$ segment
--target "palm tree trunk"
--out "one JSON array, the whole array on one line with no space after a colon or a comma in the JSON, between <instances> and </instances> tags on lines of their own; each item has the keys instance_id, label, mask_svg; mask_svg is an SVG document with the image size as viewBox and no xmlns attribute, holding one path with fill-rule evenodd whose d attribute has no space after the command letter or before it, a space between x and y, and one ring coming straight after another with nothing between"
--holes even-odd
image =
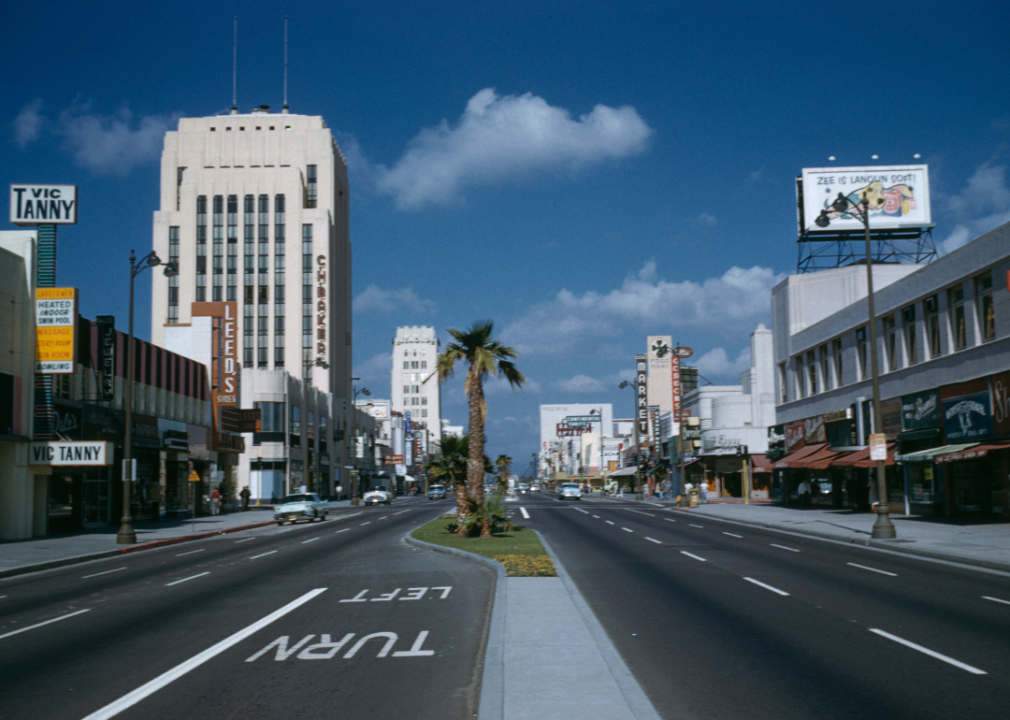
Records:
<instances>
[{"instance_id":1,"label":"palm tree trunk","mask_svg":"<svg viewBox=\"0 0 1010 720\"><path fill-rule=\"evenodd\" d=\"M483 505L483 488L485 468L484 463L484 447L485 441L484 430L482 377L472 366L469 381L469 415L467 477L467 487L469 499L478 506Z\"/></svg>"},{"instance_id":2,"label":"palm tree trunk","mask_svg":"<svg viewBox=\"0 0 1010 720\"><path fill-rule=\"evenodd\" d=\"M467 513L466 484L457 480L456 484L457 522L457 534L464 535L463 523Z\"/></svg>"}]
</instances>

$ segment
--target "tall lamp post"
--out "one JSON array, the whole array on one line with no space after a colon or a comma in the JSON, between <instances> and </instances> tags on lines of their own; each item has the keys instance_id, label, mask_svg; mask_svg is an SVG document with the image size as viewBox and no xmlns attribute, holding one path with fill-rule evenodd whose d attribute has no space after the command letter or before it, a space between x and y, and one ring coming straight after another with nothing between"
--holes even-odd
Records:
<instances>
[{"instance_id":1,"label":"tall lamp post","mask_svg":"<svg viewBox=\"0 0 1010 720\"><path fill-rule=\"evenodd\" d=\"M357 432L356 415L357 411L356 402L358 395L364 395L367 397L371 395L370 391L364 387L359 389L353 383L361 380L357 377L352 377L352 440L353 456L352 467L358 470L357 437ZM358 476L356 473L351 488L352 498L357 498L357 490Z\"/></svg>"},{"instance_id":2,"label":"tall lamp post","mask_svg":"<svg viewBox=\"0 0 1010 720\"><path fill-rule=\"evenodd\" d=\"M134 284L135 277L147 268L154 267L163 263L154 251L137 261L135 251L131 248L130 265L129 312L127 346L127 378L123 396L124 416L123 491L123 515L121 519L121 526L116 538L117 544L135 544L138 540L132 524L131 507L131 485L134 480L132 457L132 407L134 372L133 346ZM164 273L168 278L177 275L176 263L167 263L164 267Z\"/></svg>"},{"instance_id":3,"label":"tall lamp post","mask_svg":"<svg viewBox=\"0 0 1010 720\"><path fill-rule=\"evenodd\" d=\"M882 420L877 345L876 319L874 301L870 228L869 218L870 208L869 200L864 192L859 203L854 203L841 192L831 205L831 209L838 215L848 214L858 219L864 226L867 278L870 357L872 381L872 398L874 429L876 433L881 433L883 426ZM872 529L872 537L876 539L892 539L896 537L895 528L890 518L886 482L885 460L877 459L876 466L878 500L876 520ZM814 222L818 227L827 228L831 221L828 210L824 209Z\"/></svg>"}]
</instances>

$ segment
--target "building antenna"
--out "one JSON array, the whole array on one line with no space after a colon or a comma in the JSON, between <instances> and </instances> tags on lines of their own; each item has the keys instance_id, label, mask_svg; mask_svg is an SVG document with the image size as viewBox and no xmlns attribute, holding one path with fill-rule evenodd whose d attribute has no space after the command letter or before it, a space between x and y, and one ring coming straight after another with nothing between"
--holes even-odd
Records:
<instances>
[{"instance_id":1,"label":"building antenna","mask_svg":"<svg viewBox=\"0 0 1010 720\"><path fill-rule=\"evenodd\" d=\"M285 16L284 21L284 67L283 90L283 102L282 113L287 114L289 110L288 99L288 16Z\"/></svg>"},{"instance_id":2,"label":"building antenna","mask_svg":"<svg viewBox=\"0 0 1010 720\"><path fill-rule=\"evenodd\" d=\"M233 103L231 109L231 114L235 115L238 114L237 97L237 16L234 16L233 21Z\"/></svg>"}]
</instances>

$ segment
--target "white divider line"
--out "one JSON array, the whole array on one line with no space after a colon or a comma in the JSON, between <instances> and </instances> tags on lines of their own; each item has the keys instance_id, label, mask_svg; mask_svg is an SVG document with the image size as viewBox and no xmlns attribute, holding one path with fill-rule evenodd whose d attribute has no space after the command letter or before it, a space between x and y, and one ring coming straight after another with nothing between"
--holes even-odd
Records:
<instances>
[{"instance_id":1,"label":"white divider line","mask_svg":"<svg viewBox=\"0 0 1010 720\"><path fill-rule=\"evenodd\" d=\"M250 537L246 538L235 541L236 544L245 542L250 541L256 539L255 537Z\"/></svg>"},{"instance_id":2,"label":"white divider line","mask_svg":"<svg viewBox=\"0 0 1010 720\"><path fill-rule=\"evenodd\" d=\"M82 576L81 580L82 579L86 579L103 575L116 572L123 571L127 569L126 567L122 567L116 569L104 571L86 576Z\"/></svg>"},{"instance_id":3,"label":"white divider line","mask_svg":"<svg viewBox=\"0 0 1010 720\"><path fill-rule=\"evenodd\" d=\"M336 531L335 535L336 534L337 534L348 531L350 529L348 528L343 528L343 529Z\"/></svg>"},{"instance_id":4,"label":"white divider line","mask_svg":"<svg viewBox=\"0 0 1010 720\"><path fill-rule=\"evenodd\" d=\"M722 534L734 537L740 539L744 538L743 537L743 536L736 534L724 531Z\"/></svg>"},{"instance_id":5,"label":"white divider line","mask_svg":"<svg viewBox=\"0 0 1010 720\"><path fill-rule=\"evenodd\" d=\"M316 588L258 621L237 632L206 650L178 665L133 691L89 715L83 720L108 720L134 705L211 659L326 591L326 588Z\"/></svg>"},{"instance_id":6,"label":"white divider line","mask_svg":"<svg viewBox=\"0 0 1010 720\"><path fill-rule=\"evenodd\" d=\"M622 527L621 529L627 532L631 533L635 532L633 530L626 527Z\"/></svg>"},{"instance_id":7,"label":"white divider line","mask_svg":"<svg viewBox=\"0 0 1010 720\"><path fill-rule=\"evenodd\" d=\"M205 551L205 548L201 548L203 549L199 549L177 554L176 557L179 557L193 554Z\"/></svg>"},{"instance_id":8,"label":"white divider line","mask_svg":"<svg viewBox=\"0 0 1010 720\"><path fill-rule=\"evenodd\" d=\"M277 550L272 550L274 551L269 551L261 554L259 555L253 556L249 559L255 559L267 556L273 554L277 552Z\"/></svg>"},{"instance_id":9,"label":"white divider line","mask_svg":"<svg viewBox=\"0 0 1010 720\"><path fill-rule=\"evenodd\" d=\"M895 573L894 573L854 563L848 562L847 565L881 574L887 575L893 577L899 576Z\"/></svg>"},{"instance_id":10,"label":"white divider line","mask_svg":"<svg viewBox=\"0 0 1010 720\"><path fill-rule=\"evenodd\" d=\"M387 519L388 516L383 516L379 518L378 519L378 520L382 520Z\"/></svg>"},{"instance_id":11,"label":"white divider line","mask_svg":"<svg viewBox=\"0 0 1010 720\"><path fill-rule=\"evenodd\" d=\"M689 526L692 527L696 528L703 529L703 526L692 524L689 523Z\"/></svg>"},{"instance_id":12,"label":"white divider line","mask_svg":"<svg viewBox=\"0 0 1010 720\"><path fill-rule=\"evenodd\" d=\"M165 585L167 587L172 586L194 579L210 574L210 572L208 571L199 574L182 579L169 583Z\"/></svg>"},{"instance_id":13,"label":"white divider line","mask_svg":"<svg viewBox=\"0 0 1010 720\"><path fill-rule=\"evenodd\" d=\"M520 511L524 519L529 519L530 517L525 507L521 506L519 507Z\"/></svg>"},{"instance_id":14,"label":"white divider line","mask_svg":"<svg viewBox=\"0 0 1010 720\"><path fill-rule=\"evenodd\" d=\"M706 559L699 556L693 554L687 551L681 551L681 554L683 554L687 556L702 562L707 562L707 560Z\"/></svg>"},{"instance_id":15,"label":"white divider line","mask_svg":"<svg viewBox=\"0 0 1010 720\"><path fill-rule=\"evenodd\" d=\"M580 508L574 508L578 511L584 514L590 514L589 512L584 510Z\"/></svg>"},{"instance_id":16,"label":"white divider line","mask_svg":"<svg viewBox=\"0 0 1010 720\"><path fill-rule=\"evenodd\" d=\"M676 520L672 518L665 517L664 520L671 522L676 522Z\"/></svg>"},{"instance_id":17,"label":"white divider line","mask_svg":"<svg viewBox=\"0 0 1010 720\"><path fill-rule=\"evenodd\" d=\"M796 552L800 552L800 550L793 548L773 543L770 543L770 546L789 551Z\"/></svg>"},{"instance_id":18,"label":"white divider line","mask_svg":"<svg viewBox=\"0 0 1010 720\"><path fill-rule=\"evenodd\" d=\"M616 524L612 521L608 520L604 521L608 524L612 525Z\"/></svg>"},{"instance_id":19,"label":"white divider line","mask_svg":"<svg viewBox=\"0 0 1010 720\"><path fill-rule=\"evenodd\" d=\"M651 502L649 504L653 505L653 506L662 508L665 507L661 503Z\"/></svg>"},{"instance_id":20,"label":"white divider line","mask_svg":"<svg viewBox=\"0 0 1010 720\"><path fill-rule=\"evenodd\" d=\"M597 519L600 519L600 516L594 514L594 515L591 516L595 518Z\"/></svg>"},{"instance_id":21,"label":"white divider line","mask_svg":"<svg viewBox=\"0 0 1010 720\"><path fill-rule=\"evenodd\" d=\"M394 517L396 515L403 514L407 512L409 512L410 509L409 509L395 513L393 513Z\"/></svg>"},{"instance_id":22,"label":"white divider line","mask_svg":"<svg viewBox=\"0 0 1010 720\"><path fill-rule=\"evenodd\" d=\"M303 540L301 544L307 544L318 540L321 539L317 536L318 537L312 538L304 541Z\"/></svg>"},{"instance_id":23,"label":"white divider line","mask_svg":"<svg viewBox=\"0 0 1010 720\"><path fill-rule=\"evenodd\" d=\"M361 526L365 526L366 525L371 524L371 521L367 521L363 523L361 523Z\"/></svg>"},{"instance_id":24,"label":"white divider line","mask_svg":"<svg viewBox=\"0 0 1010 720\"><path fill-rule=\"evenodd\" d=\"M1010 601L1005 600L989 596L980 596L984 599L995 602L1010 605Z\"/></svg>"},{"instance_id":25,"label":"white divider line","mask_svg":"<svg viewBox=\"0 0 1010 720\"><path fill-rule=\"evenodd\" d=\"M640 511L632 510L629 509L628 512L645 515L651 517L656 517L656 515L654 514Z\"/></svg>"},{"instance_id":26,"label":"white divider line","mask_svg":"<svg viewBox=\"0 0 1010 720\"><path fill-rule=\"evenodd\" d=\"M749 577L744 577L743 579L766 589L776 593L782 596L789 596L789 593L776 588Z\"/></svg>"},{"instance_id":27,"label":"white divider line","mask_svg":"<svg viewBox=\"0 0 1010 720\"><path fill-rule=\"evenodd\" d=\"M886 638L927 655L943 661L961 669L977 675L984 675L988 674L987 672L966 664L944 655L879 629L873 628L868 628L872 632Z\"/></svg>"},{"instance_id":28,"label":"white divider line","mask_svg":"<svg viewBox=\"0 0 1010 720\"><path fill-rule=\"evenodd\" d=\"M2 639L30 630L75 616L91 611L89 609L83 609L78 611L54 618L29 626L0 635L0 639Z\"/></svg>"},{"instance_id":29,"label":"white divider line","mask_svg":"<svg viewBox=\"0 0 1010 720\"><path fill-rule=\"evenodd\" d=\"M654 539L650 537L646 537L645 539L656 544L662 544L662 541Z\"/></svg>"}]
</instances>

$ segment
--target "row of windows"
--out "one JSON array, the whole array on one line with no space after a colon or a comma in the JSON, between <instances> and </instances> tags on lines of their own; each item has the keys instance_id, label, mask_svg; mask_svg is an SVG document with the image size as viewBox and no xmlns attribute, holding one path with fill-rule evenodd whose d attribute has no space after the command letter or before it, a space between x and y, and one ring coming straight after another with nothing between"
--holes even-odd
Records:
<instances>
[{"instance_id":1,"label":"row of windows","mask_svg":"<svg viewBox=\"0 0 1010 720\"><path fill-rule=\"evenodd\" d=\"M427 405L427 397L404 397L404 405L417 406L423 406ZM407 388L405 385L404 391L406 394Z\"/></svg>"},{"instance_id":2,"label":"row of windows","mask_svg":"<svg viewBox=\"0 0 1010 720\"><path fill-rule=\"evenodd\" d=\"M427 362L425 359L420 361L403 361L403 369L427 369Z\"/></svg>"},{"instance_id":3,"label":"row of windows","mask_svg":"<svg viewBox=\"0 0 1010 720\"><path fill-rule=\"evenodd\" d=\"M977 345L995 339L995 311L992 295L992 277L990 271L973 278L974 304L966 305L963 285L958 285L905 307L900 312L881 317L880 322L883 344L880 372L891 372L967 348L970 328ZM794 357L797 396L803 398L840 387L846 383L843 338L836 339ZM853 336L855 371L853 381L864 381L871 376L866 326L855 330ZM786 367L784 363L779 366L779 398L781 403L787 402L788 390ZM946 312L941 314L941 299L946 300Z\"/></svg>"}]
</instances>

